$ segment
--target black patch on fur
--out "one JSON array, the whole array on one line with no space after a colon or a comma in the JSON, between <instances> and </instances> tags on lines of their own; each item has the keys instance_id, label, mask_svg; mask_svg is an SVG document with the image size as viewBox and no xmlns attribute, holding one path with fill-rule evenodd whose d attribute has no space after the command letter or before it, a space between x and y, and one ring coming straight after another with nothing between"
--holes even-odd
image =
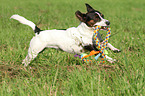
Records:
<instances>
[{"instance_id":1,"label":"black patch on fur","mask_svg":"<svg viewBox=\"0 0 145 96\"><path fill-rule=\"evenodd\" d=\"M93 43L93 47L95 51L99 51L100 50L96 48L96 44Z\"/></svg>"},{"instance_id":2,"label":"black patch on fur","mask_svg":"<svg viewBox=\"0 0 145 96\"><path fill-rule=\"evenodd\" d=\"M38 34L41 33L39 32L44 30L42 30L36 26L35 25L35 29L34 32Z\"/></svg>"},{"instance_id":3,"label":"black patch on fur","mask_svg":"<svg viewBox=\"0 0 145 96\"><path fill-rule=\"evenodd\" d=\"M66 29L56 29L59 30L68 30Z\"/></svg>"},{"instance_id":4,"label":"black patch on fur","mask_svg":"<svg viewBox=\"0 0 145 96\"><path fill-rule=\"evenodd\" d=\"M89 44L91 45L88 45L84 46L84 50L90 51L95 50L95 51L99 51L96 47L96 46Z\"/></svg>"},{"instance_id":5,"label":"black patch on fur","mask_svg":"<svg viewBox=\"0 0 145 96\"><path fill-rule=\"evenodd\" d=\"M85 48L83 49L90 51L94 50L93 46L91 45L87 45L83 47Z\"/></svg>"}]
</instances>

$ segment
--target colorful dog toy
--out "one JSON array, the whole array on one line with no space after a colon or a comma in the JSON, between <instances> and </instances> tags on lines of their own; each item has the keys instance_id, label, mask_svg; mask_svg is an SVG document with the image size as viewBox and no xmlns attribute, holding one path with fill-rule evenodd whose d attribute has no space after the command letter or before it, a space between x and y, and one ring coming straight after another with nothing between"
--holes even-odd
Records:
<instances>
[{"instance_id":1,"label":"colorful dog toy","mask_svg":"<svg viewBox=\"0 0 145 96\"><path fill-rule=\"evenodd\" d=\"M109 28L111 27L107 28L107 34L105 38L105 41L104 39L102 43L101 44L98 38L99 31L101 27L102 26L96 26L95 29L94 34L94 38L93 38L95 42L96 47L98 47L99 51L94 51L94 50L89 53L91 54L88 55L84 53L81 54L80 58L85 62L89 62L90 64L91 60L85 59L88 57L93 55L98 54L98 55L94 57L96 61L101 55L102 59L101 61L103 61L99 63L103 63L106 61L104 61L106 57L105 54L109 54L108 53L106 49L106 46L108 42L108 40L111 35L111 28Z\"/></svg>"}]
</instances>

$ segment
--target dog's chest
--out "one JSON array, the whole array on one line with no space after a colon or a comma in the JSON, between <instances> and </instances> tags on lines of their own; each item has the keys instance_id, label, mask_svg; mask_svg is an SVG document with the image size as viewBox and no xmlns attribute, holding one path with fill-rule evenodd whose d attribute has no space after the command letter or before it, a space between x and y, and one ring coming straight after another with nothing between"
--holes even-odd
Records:
<instances>
[{"instance_id":1,"label":"dog's chest","mask_svg":"<svg viewBox=\"0 0 145 96\"><path fill-rule=\"evenodd\" d=\"M88 34L87 32L80 30L78 30L78 28L73 27L68 29L67 30L67 31L72 39L73 41L74 39L75 43L81 45L79 44L86 45L92 44L92 34Z\"/></svg>"}]
</instances>

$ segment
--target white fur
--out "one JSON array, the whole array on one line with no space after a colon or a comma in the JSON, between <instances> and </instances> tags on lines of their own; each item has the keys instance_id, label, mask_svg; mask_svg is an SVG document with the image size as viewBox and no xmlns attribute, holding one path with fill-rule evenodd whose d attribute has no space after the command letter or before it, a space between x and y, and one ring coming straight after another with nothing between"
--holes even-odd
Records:
<instances>
[{"instance_id":1,"label":"white fur","mask_svg":"<svg viewBox=\"0 0 145 96\"><path fill-rule=\"evenodd\" d=\"M77 27L68 28L67 30L48 30L42 31L37 35L36 35L32 38L30 42L30 46L28 50L28 54L24 60L23 61L24 65L27 66L38 54L40 52L45 48L51 48L60 49L67 52L71 53L75 53L80 54L83 49L83 46L87 45L92 44L92 38L94 31L94 29L90 27L89 27L84 23L83 22ZM28 25L34 30L35 30L35 24L32 22L28 20L21 16L17 15L14 15L10 18L12 18L19 21L19 22L23 24ZM116 61L111 58L107 56L106 57L110 63ZM114 48L112 47L109 42L108 48L109 46L112 50ZM82 44L82 46L79 45Z\"/></svg>"},{"instance_id":2,"label":"white fur","mask_svg":"<svg viewBox=\"0 0 145 96\"><path fill-rule=\"evenodd\" d=\"M94 23L94 26L98 25L103 26L108 26L105 22L109 21L101 17L101 15L97 12L94 13L98 14L99 18L100 16L101 21L96 23L95 25Z\"/></svg>"},{"instance_id":3,"label":"white fur","mask_svg":"<svg viewBox=\"0 0 145 96\"><path fill-rule=\"evenodd\" d=\"M17 15L13 15L9 18L11 19L12 18L19 21L20 23L30 26L34 31L35 29L35 24L32 22L28 20L23 17L16 14Z\"/></svg>"}]
</instances>

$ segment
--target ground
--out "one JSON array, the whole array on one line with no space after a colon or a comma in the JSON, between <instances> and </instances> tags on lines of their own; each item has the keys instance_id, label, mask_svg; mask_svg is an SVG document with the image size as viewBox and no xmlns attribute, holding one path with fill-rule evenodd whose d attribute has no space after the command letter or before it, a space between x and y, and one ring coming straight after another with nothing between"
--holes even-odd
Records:
<instances>
[{"instance_id":1,"label":"ground","mask_svg":"<svg viewBox=\"0 0 145 96\"><path fill-rule=\"evenodd\" d=\"M145 36L145 0L135 0L137 1L127 0L129 1L123 0L120 1L116 0L96 0L85 0L81 1L75 0L72 1L68 0L30 0L2 0L0 4L0 43L0 92L1 96L22 95L31 95L33 96L38 95L45 96L49 95L80 96L90 96L88 95L97 96L103 96L105 95L110 96L114 95L115 96L134 96L143 96L145 93L144 84L145 78L145 63L144 46ZM27 18L27 19L32 21L39 26L43 30L48 29L63 29L71 27L75 27L79 25L79 22L76 18L74 13L78 10L82 12L86 12L85 3L89 4L95 9L100 11L104 14L106 19L107 19L111 22L112 34L111 38L109 40L110 43L116 47L122 50L120 53L114 53L108 49L109 56L113 58L119 60L113 64L106 62L104 64L92 63L93 64L82 63L80 59L74 57L74 54L72 54L57 50L53 49L45 49L26 69L21 63L27 54L29 43L34 34L32 30L29 26L23 25L14 20L8 19L14 14L18 14ZM103 36L107 33L102 32Z\"/></svg>"}]
</instances>

